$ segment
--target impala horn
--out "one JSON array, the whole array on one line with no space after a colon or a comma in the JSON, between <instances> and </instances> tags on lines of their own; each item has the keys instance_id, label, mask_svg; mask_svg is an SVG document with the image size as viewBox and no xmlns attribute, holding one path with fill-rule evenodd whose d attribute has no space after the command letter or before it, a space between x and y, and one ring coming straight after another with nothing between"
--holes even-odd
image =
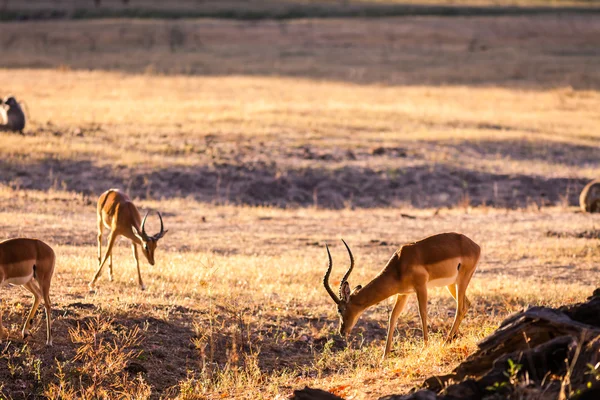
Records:
<instances>
[{"instance_id":1,"label":"impala horn","mask_svg":"<svg viewBox=\"0 0 600 400\"><path fill-rule=\"evenodd\" d=\"M158 215L160 220L160 232L153 236L151 238L155 240L158 240L164 236L168 231L169 230L164 230L164 226L162 218L160 212L157 212ZM147 234L145 230L145 225L149 212L147 212L144 217L141 224L141 230L142 236L146 238L150 238Z\"/></svg>"},{"instance_id":2,"label":"impala horn","mask_svg":"<svg viewBox=\"0 0 600 400\"><path fill-rule=\"evenodd\" d=\"M330 296L336 304L340 304L341 300L337 296L331 288L329 284L329 278L332 268L332 258L327 244L326 243L326 248L328 256L329 262L328 264L328 268L324 276L323 281L325 288Z\"/></svg>"},{"instance_id":3,"label":"impala horn","mask_svg":"<svg viewBox=\"0 0 600 400\"><path fill-rule=\"evenodd\" d=\"M343 293L341 293L344 282L346 282L350 275L354 267L354 258L350 249L347 243L342 239L342 241L344 244L348 252L350 259L350 265L347 271L343 277L340 283L340 298L342 294Z\"/></svg>"},{"instance_id":4,"label":"impala horn","mask_svg":"<svg viewBox=\"0 0 600 400\"><path fill-rule=\"evenodd\" d=\"M145 225L149 212L147 212L144 217L141 224L141 233L143 238L147 239L148 237L148 236L145 231Z\"/></svg>"},{"instance_id":5,"label":"impala horn","mask_svg":"<svg viewBox=\"0 0 600 400\"><path fill-rule=\"evenodd\" d=\"M160 213L161 212L157 212L158 215L160 220L160 232L153 237L155 238L153 239L158 240L164 236L168 231L169 230L164 230L164 227L162 217Z\"/></svg>"}]
</instances>

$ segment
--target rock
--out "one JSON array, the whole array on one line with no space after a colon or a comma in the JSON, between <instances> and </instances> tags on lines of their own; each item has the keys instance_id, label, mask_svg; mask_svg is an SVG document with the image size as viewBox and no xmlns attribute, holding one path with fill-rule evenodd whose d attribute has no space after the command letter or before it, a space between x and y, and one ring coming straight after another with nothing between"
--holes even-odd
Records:
<instances>
[{"instance_id":1,"label":"rock","mask_svg":"<svg viewBox=\"0 0 600 400\"><path fill-rule=\"evenodd\" d=\"M315 389L307 387L303 389L294 391L293 395L289 400L343 400L342 398L325 391L319 389Z\"/></svg>"},{"instance_id":2,"label":"rock","mask_svg":"<svg viewBox=\"0 0 600 400\"><path fill-rule=\"evenodd\" d=\"M131 374L137 374L141 373L146 374L148 373L147 369L141 364L134 362L129 362L127 366L123 370Z\"/></svg>"}]
</instances>

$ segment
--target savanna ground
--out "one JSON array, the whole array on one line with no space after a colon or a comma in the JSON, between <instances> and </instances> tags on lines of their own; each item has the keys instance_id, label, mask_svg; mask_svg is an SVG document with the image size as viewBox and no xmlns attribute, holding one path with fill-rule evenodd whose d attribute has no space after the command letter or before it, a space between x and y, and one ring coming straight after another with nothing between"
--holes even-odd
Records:
<instances>
[{"instance_id":1,"label":"savanna ground","mask_svg":"<svg viewBox=\"0 0 600 400\"><path fill-rule=\"evenodd\" d=\"M577 195L587 181L600 175L600 51L600 19L584 14L519 17L428 17L373 19L305 19L285 21L167 20L115 20L11 22L0 24L1 95L12 93L26 102L30 120L24 135L0 133L0 237L34 236L53 245L59 257L51 292L54 305L54 347L45 349L43 314L38 313L33 338L23 342L17 335L31 301L22 288L2 288L4 322L12 334L0 347L0 390L6 398L284 398L304 384L328 389L347 398L367 399L408 390L428 376L450 371L511 313L529 305L554 306L584 300L598 284L600 218L577 212ZM435 289L430 292L429 319L433 342L424 350L414 299L398 323L392 357L381 363L390 300L367 310L347 343L338 336L335 309L320 282L326 265L325 242L331 246L334 260L333 283L338 283L349 262L340 237L351 245L358 264L349 281L353 286L371 279L401 244L443 231L461 231L482 245L483 256L468 292L474 305L461 327L461 336L449 345L441 344L455 313L449 293ZM97 267L95 199L109 187L119 187L131 195L142 210L161 210L169 233L160 241L154 268L141 261L147 291L138 290L130 247L122 239L115 249L115 282L109 283L104 272L93 294L86 287ZM149 217L149 232L158 229L156 217Z\"/></svg>"}]
</instances>

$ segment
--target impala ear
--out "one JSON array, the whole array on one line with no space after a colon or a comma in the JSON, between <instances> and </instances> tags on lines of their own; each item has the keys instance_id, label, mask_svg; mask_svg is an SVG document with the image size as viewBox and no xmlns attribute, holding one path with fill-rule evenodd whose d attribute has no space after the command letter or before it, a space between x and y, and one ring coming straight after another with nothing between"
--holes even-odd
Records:
<instances>
[{"instance_id":1,"label":"impala ear","mask_svg":"<svg viewBox=\"0 0 600 400\"><path fill-rule=\"evenodd\" d=\"M341 284L340 293L340 294L342 302L348 302L350 298L350 292L351 294L349 282L345 281Z\"/></svg>"}]
</instances>

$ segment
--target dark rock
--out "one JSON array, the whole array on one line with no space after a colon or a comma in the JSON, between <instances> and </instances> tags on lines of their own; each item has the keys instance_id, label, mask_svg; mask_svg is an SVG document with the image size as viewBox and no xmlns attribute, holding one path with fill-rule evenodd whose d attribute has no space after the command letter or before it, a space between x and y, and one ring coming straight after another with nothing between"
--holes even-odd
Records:
<instances>
[{"instance_id":1,"label":"dark rock","mask_svg":"<svg viewBox=\"0 0 600 400\"><path fill-rule=\"evenodd\" d=\"M340 397L319 389L314 389L307 387L303 389L299 390L295 390L293 395L289 400L344 400Z\"/></svg>"},{"instance_id":2,"label":"dark rock","mask_svg":"<svg viewBox=\"0 0 600 400\"><path fill-rule=\"evenodd\" d=\"M136 362L129 362L127 366L123 370L131 374L138 374L140 373L147 374L147 370L143 365Z\"/></svg>"}]
</instances>

